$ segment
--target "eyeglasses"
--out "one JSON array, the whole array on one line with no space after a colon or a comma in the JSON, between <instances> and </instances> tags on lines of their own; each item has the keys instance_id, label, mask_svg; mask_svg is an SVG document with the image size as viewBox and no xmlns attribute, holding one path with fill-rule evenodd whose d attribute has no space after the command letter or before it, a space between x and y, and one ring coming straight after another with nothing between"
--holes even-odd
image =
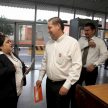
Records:
<instances>
[{"instance_id":1,"label":"eyeglasses","mask_svg":"<svg viewBox=\"0 0 108 108\"><path fill-rule=\"evenodd\" d=\"M6 43L11 43L11 40L7 40Z\"/></svg>"}]
</instances>

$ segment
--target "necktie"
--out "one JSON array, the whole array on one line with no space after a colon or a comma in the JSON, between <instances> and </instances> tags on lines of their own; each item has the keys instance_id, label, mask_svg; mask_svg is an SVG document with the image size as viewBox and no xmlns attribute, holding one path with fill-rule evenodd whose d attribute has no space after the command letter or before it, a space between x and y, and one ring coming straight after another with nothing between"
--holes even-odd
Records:
<instances>
[{"instance_id":1,"label":"necktie","mask_svg":"<svg viewBox=\"0 0 108 108\"><path fill-rule=\"evenodd\" d=\"M85 48L83 54L82 58L82 62L83 66L86 64L87 56L89 48L89 46Z\"/></svg>"},{"instance_id":2,"label":"necktie","mask_svg":"<svg viewBox=\"0 0 108 108\"><path fill-rule=\"evenodd\" d=\"M88 46L84 48L84 50L82 58L82 65L84 66L86 63L88 53L89 47L90 46ZM93 39L89 39L88 42L92 40Z\"/></svg>"},{"instance_id":3,"label":"necktie","mask_svg":"<svg viewBox=\"0 0 108 108\"><path fill-rule=\"evenodd\" d=\"M87 56L88 54L89 46L85 48L83 53L82 60L82 64L85 65L86 63Z\"/></svg>"}]
</instances>

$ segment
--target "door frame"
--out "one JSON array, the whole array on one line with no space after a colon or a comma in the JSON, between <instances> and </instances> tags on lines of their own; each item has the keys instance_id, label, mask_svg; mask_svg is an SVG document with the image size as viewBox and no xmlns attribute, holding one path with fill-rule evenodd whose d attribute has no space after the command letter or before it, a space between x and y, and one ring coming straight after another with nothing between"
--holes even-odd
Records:
<instances>
[{"instance_id":1,"label":"door frame","mask_svg":"<svg viewBox=\"0 0 108 108\"><path fill-rule=\"evenodd\" d=\"M14 37L15 35L14 40L14 51L18 56L18 52L19 48L17 47L31 47L32 51L31 49L31 62L35 56L35 45L36 35L35 37L36 32L35 27L35 23L33 22L15 22L15 33ZM32 36L31 45L23 45L18 43L19 39L19 25L31 25L32 27ZM31 68L31 69L35 69L35 60Z\"/></svg>"}]
</instances>

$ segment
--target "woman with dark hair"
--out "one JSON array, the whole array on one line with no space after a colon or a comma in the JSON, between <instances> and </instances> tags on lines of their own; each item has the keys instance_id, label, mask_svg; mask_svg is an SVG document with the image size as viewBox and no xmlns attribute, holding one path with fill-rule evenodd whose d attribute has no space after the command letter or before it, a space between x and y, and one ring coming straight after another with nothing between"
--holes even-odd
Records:
<instances>
[{"instance_id":1,"label":"woman with dark hair","mask_svg":"<svg viewBox=\"0 0 108 108\"><path fill-rule=\"evenodd\" d=\"M0 35L0 108L8 108L6 107L13 108L17 108L17 105L18 99L22 91L22 87L24 85L26 85L26 80L24 77L23 84L23 85L21 84L21 80L23 76L23 75L27 69L27 68L21 60L13 53L12 52L13 49L12 44L8 37L4 35Z\"/></svg>"}]
</instances>

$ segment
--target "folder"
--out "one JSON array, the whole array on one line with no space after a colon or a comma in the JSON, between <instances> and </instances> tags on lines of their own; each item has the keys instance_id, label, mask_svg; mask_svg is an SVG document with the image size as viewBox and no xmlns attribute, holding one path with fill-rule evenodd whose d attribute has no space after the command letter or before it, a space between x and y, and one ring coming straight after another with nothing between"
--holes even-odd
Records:
<instances>
[{"instance_id":1,"label":"folder","mask_svg":"<svg viewBox=\"0 0 108 108\"><path fill-rule=\"evenodd\" d=\"M21 89L23 85L23 81L24 77L28 74L35 60L35 57L34 57L30 65L24 74L21 80L21 83L20 88L18 92L19 94L21 91Z\"/></svg>"},{"instance_id":2,"label":"folder","mask_svg":"<svg viewBox=\"0 0 108 108\"><path fill-rule=\"evenodd\" d=\"M27 70L24 74L22 78L22 81L26 75L27 74L28 74L35 60L35 57L34 57L30 65Z\"/></svg>"},{"instance_id":3,"label":"folder","mask_svg":"<svg viewBox=\"0 0 108 108\"><path fill-rule=\"evenodd\" d=\"M39 102L43 100L42 89L42 87L39 87L39 88L36 86L34 86L34 99L35 103Z\"/></svg>"}]
</instances>

